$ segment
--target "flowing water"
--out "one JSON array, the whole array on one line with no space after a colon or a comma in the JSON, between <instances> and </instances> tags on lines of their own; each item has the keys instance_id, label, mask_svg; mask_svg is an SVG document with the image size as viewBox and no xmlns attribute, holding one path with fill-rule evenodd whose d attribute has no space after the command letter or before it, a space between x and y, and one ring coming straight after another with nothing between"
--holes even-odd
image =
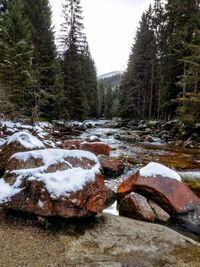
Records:
<instances>
[{"instance_id":1,"label":"flowing water","mask_svg":"<svg viewBox=\"0 0 200 267\"><path fill-rule=\"evenodd\" d=\"M174 146L162 143L160 139L155 137L155 142L149 143L130 143L132 142L118 140L119 136L125 134L123 129L96 127L98 128L91 128L89 129L81 135L81 139L85 140L87 138L91 136L95 136L99 137L101 141L106 143L110 145L111 149L111 156L115 156L123 158L123 159L131 169L137 169L147 164L152 161L160 163L177 171L181 176L184 181L200 196L200 150ZM118 184L121 179L123 179L123 176L113 181L109 181L111 187Z\"/></svg>"}]
</instances>

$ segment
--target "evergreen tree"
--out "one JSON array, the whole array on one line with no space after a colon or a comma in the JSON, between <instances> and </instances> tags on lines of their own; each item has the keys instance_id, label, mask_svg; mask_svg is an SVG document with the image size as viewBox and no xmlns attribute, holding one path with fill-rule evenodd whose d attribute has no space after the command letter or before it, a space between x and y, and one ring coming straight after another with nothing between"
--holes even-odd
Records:
<instances>
[{"instance_id":1,"label":"evergreen tree","mask_svg":"<svg viewBox=\"0 0 200 267\"><path fill-rule=\"evenodd\" d=\"M85 52L84 50L83 57L83 68L82 72L84 81L84 86L86 94L86 97L88 105L89 110L88 111L88 116L92 118L97 118L98 116L98 104L99 106L98 99L98 87L97 76L95 66L95 64L91 56L88 46L86 42Z\"/></svg>"},{"instance_id":2,"label":"evergreen tree","mask_svg":"<svg viewBox=\"0 0 200 267\"><path fill-rule=\"evenodd\" d=\"M24 12L23 0L10 1L12 0L8 0L1 3L0 24L0 81L2 88L6 88L7 93L10 101L13 105L14 110L13 111L16 116L16 111L24 113L22 114L27 114L29 108L27 104L27 100L29 97L30 91L30 87L33 81L31 67L32 69L32 48L30 36L30 26Z\"/></svg>"},{"instance_id":3,"label":"evergreen tree","mask_svg":"<svg viewBox=\"0 0 200 267\"><path fill-rule=\"evenodd\" d=\"M197 28L193 35L192 42L187 45L188 55L181 60L184 65L184 73L180 77L180 81L176 84L182 88L182 92L179 94L178 99L179 106L177 110L178 116L180 120L188 124L192 125L199 121L200 115L200 16L197 17L199 21L195 24Z\"/></svg>"},{"instance_id":4,"label":"evergreen tree","mask_svg":"<svg viewBox=\"0 0 200 267\"><path fill-rule=\"evenodd\" d=\"M35 116L41 115L42 116L50 119L54 118L55 109L55 101L57 89L55 88L56 76L56 48L54 42L54 37L53 30L51 24L51 10L50 5L48 0L24 0L25 11L30 21L31 25L31 37L34 49L33 54L33 70L35 83L32 89L32 104L35 110Z\"/></svg>"},{"instance_id":5,"label":"evergreen tree","mask_svg":"<svg viewBox=\"0 0 200 267\"><path fill-rule=\"evenodd\" d=\"M99 102L99 116L101 117L105 117L105 112L106 98L105 87L102 81L100 81L99 84L98 88Z\"/></svg>"},{"instance_id":6,"label":"evergreen tree","mask_svg":"<svg viewBox=\"0 0 200 267\"><path fill-rule=\"evenodd\" d=\"M155 96L155 83L154 74L155 70L156 50L156 46L154 33L151 27L151 13L152 11L150 6L149 11L143 14L139 29L138 29L135 40L129 60L127 71L124 75L120 88L119 115L121 116L133 118L145 118L152 117L155 113L154 109L156 109L153 99Z\"/></svg>"},{"instance_id":7,"label":"evergreen tree","mask_svg":"<svg viewBox=\"0 0 200 267\"><path fill-rule=\"evenodd\" d=\"M65 0L64 11L65 22L62 26L63 35L61 41L64 51L63 55L64 61L63 65L64 83L65 107L66 107L65 114L66 118L80 119L84 119L90 116L96 116L97 112L97 106L96 104L98 99L97 94L97 86L95 69L93 61L90 55L88 45L83 30L84 27L82 21L82 9L80 5L80 0Z\"/></svg>"},{"instance_id":8,"label":"evergreen tree","mask_svg":"<svg viewBox=\"0 0 200 267\"><path fill-rule=\"evenodd\" d=\"M198 15L199 1L193 0L168 0L166 7L165 5L166 11L165 40L165 46L166 48L165 55L163 58L163 79L161 96L162 110L163 117L168 118L168 119L174 117L176 108L177 108L177 103L176 99L181 89L177 86L178 77L183 74L184 70L184 63L179 60L180 59L187 55L187 43L190 43L194 32L195 26L194 18L196 18L196 13Z\"/></svg>"}]
</instances>

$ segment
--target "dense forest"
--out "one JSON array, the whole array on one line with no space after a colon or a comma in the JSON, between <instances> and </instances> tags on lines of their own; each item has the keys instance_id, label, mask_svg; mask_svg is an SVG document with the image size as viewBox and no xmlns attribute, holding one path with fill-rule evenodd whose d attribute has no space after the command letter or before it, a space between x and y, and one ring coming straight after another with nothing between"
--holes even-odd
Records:
<instances>
[{"instance_id":1,"label":"dense forest","mask_svg":"<svg viewBox=\"0 0 200 267\"><path fill-rule=\"evenodd\" d=\"M120 88L119 109L119 115L124 117L135 118L156 118L168 120L176 117L189 124L193 124L199 120L200 112L200 0L171 0L165 1L159 0L155 0L154 5L149 7L148 11L143 13L129 59L128 66L123 78Z\"/></svg>"},{"instance_id":2,"label":"dense forest","mask_svg":"<svg viewBox=\"0 0 200 267\"><path fill-rule=\"evenodd\" d=\"M89 49L86 37L83 31L84 27L82 23L82 11L79 0L74 1L66 0L63 6L63 12L65 20L62 26L62 35L59 39L59 53L57 52L51 20L51 8L48 0L0 0L0 90L1 94L0 101L0 111L13 117L20 116L29 116L34 120L40 117L48 119L82 119L88 117L94 117L98 115L98 103L96 70Z\"/></svg>"},{"instance_id":3,"label":"dense forest","mask_svg":"<svg viewBox=\"0 0 200 267\"><path fill-rule=\"evenodd\" d=\"M61 35L57 43L55 42L51 19L52 15L51 8L48 0L0 0L0 113L12 117L29 117L33 121L40 118L48 120L57 119L81 119L102 117L111 118L116 116L133 119L161 119L166 120L177 118L190 125L198 122L200 115L200 0L155 0L153 5L142 15L130 55L127 68L122 78L117 76L118 84L106 83L101 79L97 80L95 64L90 53L88 42L84 30L82 11L80 0L65 0L63 7L64 22L61 26Z\"/></svg>"},{"instance_id":4,"label":"dense forest","mask_svg":"<svg viewBox=\"0 0 200 267\"><path fill-rule=\"evenodd\" d=\"M117 111L119 96L119 89L122 79L122 73L120 72L113 72L113 73L105 75L103 75L98 78L99 88L99 116L102 118L109 118L109 119L114 117L118 115L117 114L118 110Z\"/></svg>"}]
</instances>

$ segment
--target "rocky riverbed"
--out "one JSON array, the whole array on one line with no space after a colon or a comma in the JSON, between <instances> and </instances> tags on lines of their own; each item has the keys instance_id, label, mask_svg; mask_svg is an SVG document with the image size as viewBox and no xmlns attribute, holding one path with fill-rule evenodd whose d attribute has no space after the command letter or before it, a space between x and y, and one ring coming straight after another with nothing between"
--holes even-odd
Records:
<instances>
[{"instance_id":1,"label":"rocky riverbed","mask_svg":"<svg viewBox=\"0 0 200 267\"><path fill-rule=\"evenodd\" d=\"M118 195L126 193L127 197L120 205L121 214L129 212L129 205L135 205L134 210L138 209L137 218L141 208L145 210L143 204L151 205L150 212L155 209L150 221L158 220L157 208L150 198L160 197L160 204L165 207L169 214L163 214L167 222L170 217L178 219L195 226L195 234L199 233L199 204L199 199L183 184L179 181L184 180L198 196L200 191L199 183L200 179L200 152L198 143L199 137L194 132L183 138L182 143L177 141L172 130L168 131L168 137L161 135L159 129L169 127L175 123L164 124L141 122L137 125L129 122L124 125L111 121L99 121L71 122L37 123L33 126L20 122L0 121L0 134L1 156L0 169L5 178L1 180L0 197L1 205L6 208L0 210L0 233L2 242L0 266L16 266L16 264L24 266L153 266L199 266L199 244L192 240L199 241L199 235L189 234L177 225L165 223L166 226L152 223L147 223L119 216L113 216L108 213L118 214L116 202L105 210L105 198L110 206L116 199L116 193L118 188ZM172 182L166 173L163 188L162 172L166 170L165 166L158 166L160 171L155 173L156 181L152 176L147 180L154 186L151 197L148 193L148 187L144 188L143 181L147 182L146 178L139 174L149 162L161 163L175 171L167 169L167 173L173 178L180 180ZM71 194L63 191L61 180L70 184L77 190ZM129 194L134 186L138 187L145 197L133 193ZM98 180L98 186L102 187L97 196L96 191L97 187L94 183L93 178ZM188 192L183 199L176 196L183 191ZM70 221L65 218L79 217L79 220ZM35 215L26 214L19 211L32 211ZM189 239L177 233L177 231L193 238ZM23 245L31 239L30 248ZM79 185L72 180L78 175ZM89 150L97 155L104 154L98 157L84 150ZM46 219L42 215L55 217ZM194 142L188 143L190 136ZM168 202L163 203L163 195ZM13 213L8 207L17 211ZM86 220L82 216L90 216ZM176 232L166 227L174 228ZM175 187L180 189L178 194ZM103 175L105 182L107 187L104 186ZM103 214L98 214L104 209ZM42 251L37 247L43 247Z\"/></svg>"}]
</instances>

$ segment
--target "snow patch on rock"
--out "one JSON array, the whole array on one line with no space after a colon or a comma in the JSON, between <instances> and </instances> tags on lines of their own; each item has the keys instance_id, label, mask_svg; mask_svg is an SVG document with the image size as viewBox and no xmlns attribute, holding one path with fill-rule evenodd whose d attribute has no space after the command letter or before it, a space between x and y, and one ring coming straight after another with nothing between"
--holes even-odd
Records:
<instances>
[{"instance_id":1,"label":"snow patch on rock","mask_svg":"<svg viewBox=\"0 0 200 267\"><path fill-rule=\"evenodd\" d=\"M5 182L3 178L1 178L0 181L0 203L5 201L21 191L21 188L16 187L15 185L11 186L7 183Z\"/></svg>"},{"instance_id":2,"label":"snow patch on rock","mask_svg":"<svg viewBox=\"0 0 200 267\"><path fill-rule=\"evenodd\" d=\"M173 170L161 164L153 162L150 162L148 165L140 169L140 171L139 171L141 176L148 177L152 176L155 177L158 175L169 178L179 180L177 181L181 181L181 178L179 174Z\"/></svg>"},{"instance_id":3,"label":"snow patch on rock","mask_svg":"<svg viewBox=\"0 0 200 267\"><path fill-rule=\"evenodd\" d=\"M21 144L24 147L29 149L44 148L45 148L44 144L38 139L32 135L27 132L18 132L14 134L7 139L7 144L14 143L12 142L17 142Z\"/></svg>"}]
</instances>

